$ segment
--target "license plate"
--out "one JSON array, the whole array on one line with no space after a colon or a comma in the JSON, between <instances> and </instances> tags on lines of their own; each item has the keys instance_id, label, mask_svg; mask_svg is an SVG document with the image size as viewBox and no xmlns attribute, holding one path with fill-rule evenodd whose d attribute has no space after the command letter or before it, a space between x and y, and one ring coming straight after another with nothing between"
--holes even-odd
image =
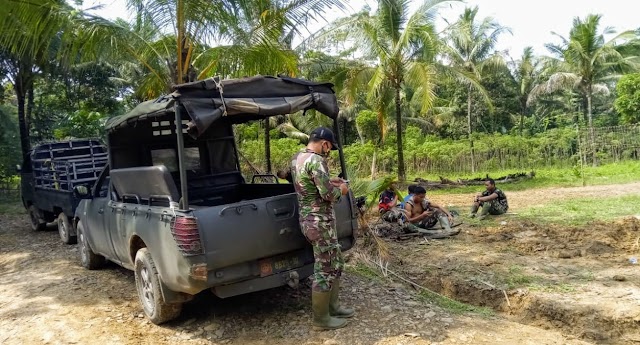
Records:
<instances>
[{"instance_id":1,"label":"license plate","mask_svg":"<svg viewBox=\"0 0 640 345\"><path fill-rule=\"evenodd\" d=\"M260 275L262 277L285 271L301 266L301 259L297 256L283 256L279 257L263 259L259 261Z\"/></svg>"}]
</instances>

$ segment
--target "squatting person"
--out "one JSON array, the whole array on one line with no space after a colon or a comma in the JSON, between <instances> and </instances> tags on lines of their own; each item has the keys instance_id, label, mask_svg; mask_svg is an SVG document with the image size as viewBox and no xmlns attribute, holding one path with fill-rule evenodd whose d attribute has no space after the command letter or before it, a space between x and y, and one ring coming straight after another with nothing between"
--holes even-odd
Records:
<instances>
[{"instance_id":1,"label":"squatting person","mask_svg":"<svg viewBox=\"0 0 640 345\"><path fill-rule=\"evenodd\" d=\"M311 132L307 147L299 152L292 158L291 167L293 181L300 207L300 220L302 232L312 246L315 259L312 292L313 326L317 329L337 329L345 326L347 322L344 318L352 317L355 313L353 309L344 308L339 305L338 298L340 287L340 277L344 266L344 262L337 236L333 204L338 201L340 197L347 194L349 189L345 181L340 178L330 178L326 160L331 150L338 150L338 145L333 133L329 128L319 127Z\"/></svg>"}]
</instances>

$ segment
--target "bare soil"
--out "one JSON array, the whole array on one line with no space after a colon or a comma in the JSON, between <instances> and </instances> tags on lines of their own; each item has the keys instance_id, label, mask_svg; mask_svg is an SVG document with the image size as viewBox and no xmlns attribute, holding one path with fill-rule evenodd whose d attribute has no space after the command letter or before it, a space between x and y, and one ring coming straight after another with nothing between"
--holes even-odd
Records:
<instances>
[{"instance_id":1,"label":"bare soil","mask_svg":"<svg viewBox=\"0 0 640 345\"><path fill-rule=\"evenodd\" d=\"M416 239L391 244L395 266L400 268L405 275L436 291L464 302L493 308L512 321L556 331L600 344L640 344L640 265L630 263L630 257L640 257L640 221L636 214L611 222L593 222L583 226L542 225L529 221L520 220L514 215L498 216L493 226L481 225L463 225L461 234L451 239L431 241ZM547 204L564 199L597 196L617 196L640 193L640 182L622 185L596 186L581 188L559 188L507 193L511 212L517 213L522 207ZM462 205L469 204L471 195L439 195L432 198L436 203Z\"/></svg>"},{"instance_id":2,"label":"bare soil","mask_svg":"<svg viewBox=\"0 0 640 345\"><path fill-rule=\"evenodd\" d=\"M579 198L589 198L601 196L612 197L621 196L640 193L640 182L625 184L602 185L579 187L534 189L522 191L508 191L508 184L499 187L506 193L509 203L510 211L514 211L525 207L540 206L545 205L551 202ZM474 194L449 194L445 195L434 195L429 197L430 200L445 205L471 205L473 200ZM483 191L484 186L478 186L478 192Z\"/></svg>"},{"instance_id":3,"label":"bare soil","mask_svg":"<svg viewBox=\"0 0 640 345\"><path fill-rule=\"evenodd\" d=\"M132 272L113 265L98 271L89 271L80 267L76 246L61 244L56 231L33 232L29 228L26 215L0 215L0 344L286 344L536 344L588 344L572 336L508 320L501 316L485 317L473 314L457 315L418 298L415 292L403 285L382 279L375 279L347 273L342 294L344 303L356 307L357 315L347 327L336 331L316 332L311 330L309 287L303 286L297 290L282 288L221 300L205 292L187 305L179 319L161 326L152 325L144 318L138 301ZM428 261L437 260L429 254Z\"/></svg>"}]
</instances>

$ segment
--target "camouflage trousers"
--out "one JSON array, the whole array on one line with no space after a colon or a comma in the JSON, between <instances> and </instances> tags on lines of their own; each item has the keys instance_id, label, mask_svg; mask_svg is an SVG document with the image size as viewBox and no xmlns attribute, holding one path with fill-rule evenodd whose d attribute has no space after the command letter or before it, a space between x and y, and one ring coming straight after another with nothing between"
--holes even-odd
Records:
<instances>
[{"instance_id":1,"label":"camouflage trousers","mask_svg":"<svg viewBox=\"0 0 640 345\"><path fill-rule=\"evenodd\" d=\"M426 210L432 212L432 215L426 217L417 223L413 224L410 224L424 229L430 229L434 227L438 222L441 217L446 217L446 214L440 210L432 208L429 208Z\"/></svg>"},{"instance_id":2,"label":"camouflage trousers","mask_svg":"<svg viewBox=\"0 0 640 345\"><path fill-rule=\"evenodd\" d=\"M331 290L331 286L333 281L341 276L344 266L344 261L338 240L334 222L329 221L303 220L301 223L302 232L312 246L315 261L314 266L313 282L312 289L318 292L326 292Z\"/></svg>"},{"instance_id":3,"label":"camouflage trousers","mask_svg":"<svg viewBox=\"0 0 640 345\"><path fill-rule=\"evenodd\" d=\"M474 204L472 207L471 213L474 214L481 208L480 215L478 216L483 217L487 215L498 215L506 213L509 208L502 204L497 200L495 199L490 201L480 202L478 203L479 205Z\"/></svg>"}]
</instances>

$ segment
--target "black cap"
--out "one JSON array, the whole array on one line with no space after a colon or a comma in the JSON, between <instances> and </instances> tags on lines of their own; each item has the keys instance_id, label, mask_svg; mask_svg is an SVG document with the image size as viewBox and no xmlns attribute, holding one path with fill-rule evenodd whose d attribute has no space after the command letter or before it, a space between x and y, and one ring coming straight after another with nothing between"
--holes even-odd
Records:
<instances>
[{"instance_id":1,"label":"black cap","mask_svg":"<svg viewBox=\"0 0 640 345\"><path fill-rule=\"evenodd\" d=\"M317 139L329 141L332 145L332 150L338 150L339 146L332 130L326 127L318 127L311 132L309 137L310 141L314 139Z\"/></svg>"}]
</instances>

